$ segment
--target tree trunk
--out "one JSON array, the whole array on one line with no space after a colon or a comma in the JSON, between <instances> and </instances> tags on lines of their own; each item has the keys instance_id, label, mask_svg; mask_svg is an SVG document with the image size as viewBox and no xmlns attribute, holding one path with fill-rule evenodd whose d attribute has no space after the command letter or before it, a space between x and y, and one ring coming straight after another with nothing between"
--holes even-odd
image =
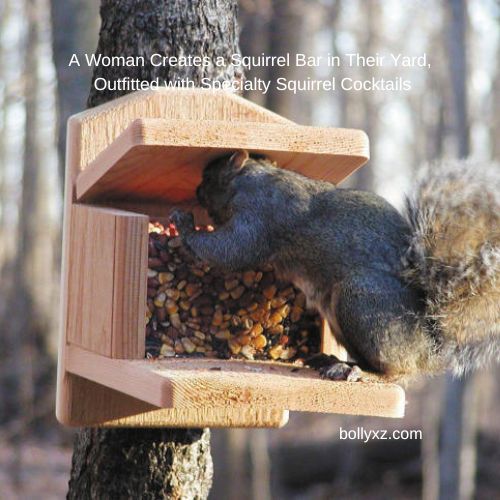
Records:
<instances>
[{"instance_id":1,"label":"tree trunk","mask_svg":"<svg viewBox=\"0 0 500 500\"><path fill-rule=\"evenodd\" d=\"M15 254L4 270L7 274L7 289L4 295L6 306L0 321L5 327L5 335L8 340L7 356L20 361L15 363L12 375L9 394L3 401L3 406L0 412L0 420L16 417L24 422L29 422L33 413L34 397L33 362L37 328L42 321L33 305L33 292L31 276L33 271L32 257L36 240L36 199L39 182L39 170L37 166L38 149L39 143L37 134L38 126L38 108L37 48L39 28L39 20L37 16L37 3L33 0L27 0L24 4L24 14L28 20L28 28L24 56L24 98L25 104L24 153L20 179L21 191L17 227L17 248Z\"/></svg>"},{"instance_id":2,"label":"tree trunk","mask_svg":"<svg viewBox=\"0 0 500 500\"><path fill-rule=\"evenodd\" d=\"M435 500L439 497L440 472L439 436L441 416L441 411L443 406L441 401L443 393L442 380L438 380L437 383L434 381L427 383L425 390L426 390L422 405L426 408L422 415L422 425L423 437L420 450L421 458L422 484L422 500Z\"/></svg>"},{"instance_id":3,"label":"tree trunk","mask_svg":"<svg viewBox=\"0 0 500 500\"><path fill-rule=\"evenodd\" d=\"M500 142L498 139L500 136L500 64L497 63L500 59L500 43L498 43L496 53L497 68L493 78L493 86L491 94L492 108L491 118L492 124L490 131L491 154L493 159L500 161Z\"/></svg>"},{"instance_id":4,"label":"tree trunk","mask_svg":"<svg viewBox=\"0 0 500 500\"><path fill-rule=\"evenodd\" d=\"M444 417L442 422L441 441L442 446L440 472L440 498L444 500L460 499L467 500L474 497L476 468L477 387L475 387L476 374L472 373L458 379L447 377ZM467 31L467 6L465 0L448 0L448 40L449 68L452 91L452 122L456 145L457 156L463 158L469 155L470 146L468 121L466 35Z\"/></svg>"},{"instance_id":5,"label":"tree trunk","mask_svg":"<svg viewBox=\"0 0 500 500\"><path fill-rule=\"evenodd\" d=\"M76 438L68 498L81 500L89 498L200 499L207 497L212 482L212 463L210 455L209 430L157 429L84 429ZM154 67L148 64L143 67L95 67L93 78L103 77L109 80L116 80L126 76L150 81L157 77L164 81L189 79L199 84L202 78L230 80L243 76L230 62L231 54L239 52L237 25L237 0L194 0L188 3L181 0L159 0L152 2L129 0L102 0L101 7L102 22L97 52L104 55L143 55L146 59L155 52L168 56L192 55L209 57L213 61L221 55L228 61L224 67L213 65L198 67ZM96 91L93 86L87 103L91 107L111 100L126 92Z\"/></svg>"},{"instance_id":6,"label":"tree trunk","mask_svg":"<svg viewBox=\"0 0 500 500\"><path fill-rule=\"evenodd\" d=\"M471 375L461 379L455 379L451 377L447 377L444 418L441 423L441 441L442 445L440 471L440 487L439 498L443 500L468 500L474 498L475 485L477 445L476 441L477 413L477 396L478 388L475 375Z\"/></svg>"},{"instance_id":7,"label":"tree trunk","mask_svg":"<svg viewBox=\"0 0 500 500\"><path fill-rule=\"evenodd\" d=\"M363 121L358 127L364 129L368 136L371 143L369 164L355 173L354 180L354 187L358 189L375 191L376 187L375 176L377 168L377 159L376 150L379 121L379 109L378 96L376 92L362 92L360 97L356 96L353 98L361 100ZM381 4L373 0L368 0L364 5L364 27L362 31L359 35L360 39L359 45L361 54L365 55L377 53L379 44L378 38L381 21ZM377 68L369 67L360 67L361 79L366 80L377 75Z\"/></svg>"},{"instance_id":8,"label":"tree trunk","mask_svg":"<svg viewBox=\"0 0 500 500\"><path fill-rule=\"evenodd\" d=\"M452 127L456 144L456 150L459 158L464 158L468 156L470 147L468 113L467 82L468 75L467 70L466 43L467 21L467 5L465 0L448 0L448 45L449 67L452 92Z\"/></svg>"},{"instance_id":9,"label":"tree trunk","mask_svg":"<svg viewBox=\"0 0 500 500\"><path fill-rule=\"evenodd\" d=\"M68 118L82 109L88 94L88 84L91 77L91 69L84 65L77 67L68 65L72 55L91 52L95 47L95 40L98 29L98 3L85 0L51 0L51 14L53 30L52 39L53 55L57 78L57 97L58 119L59 124L57 142L60 178L62 188L64 184L64 161L66 134L66 123Z\"/></svg>"},{"instance_id":10,"label":"tree trunk","mask_svg":"<svg viewBox=\"0 0 500 500\"><path fill-rule=\"evenodd\" d=\"M269 31L269 55L276 56L285 56L288 52L292 58L292 64L288 66L269 66L268 71L268 77L272 82L267 96L266 103L267 108L301 124L307 124L310 120L310 110L307 105L305 92L300 96L292 92L276 90L276 82L278 78L285 78L289 80L296 80L307 77L309 70L305 67L297 67L293 62L294 55L300 52L309 52L304 47L305 40L304 31L307 26L307 3L302 0L273 0L272 5L272 16Z\"/></svg>"},{"instance_id":11,"label":"tree trunk","mask_svg":"<svg viewBox=\"0 0 500 500\"><path fill-rule=\"evenodd\" d=\"M36 0L25 0L24 5L24 13L28 21L28 27L24 57L24 71L25 85L24 92L25 106L24 153L21 182L22 189L17 228L17 250L12 263L12 278L8 295L6 300L8 305L7 316L2 323L8 325L7 331L10 337L10 356L18 360L15 366L15 378L10 392L16 396L11 409L7 409L15 416L19 426L19 432L15 436L13 457L10 470L12 481L18 491L22 491L22 455L21 446L34 415L35 392L34 363L35 336L38 332L37 324L40 320L34 308L32 290L29 277L33 270L32 261L35 233L36 197L39 180L39 171L36 160L39 151L38 128L38 107L39 91L37 73L37 50L39 30L39 17L37 12L39 5Z\"/></svg>"},{"instance_id":12,"label":"tree trunk","mask_svg":"<svg viewBox=\"0 0 500 500\"><path fill-rule=\"evenodd\" d=\"M188 79L199 85L203 78L222 81L243 78L241 71L230 63L231 56L239 51L237 25L237 2L233 0L195 0L188 2L177 0L158 0L151 2L124 0L120 1L102 0L101 7L102 24L96 53L106 55L145 56L146 65L137 67L95 67L94 78L105 78L114 81L127 77L150 81L158 77L162 81L179 81ZM187 66L152 66L147 57L154 53L159 53L165 56L194 56L207 57L214 62L217 57L224 57L227 61L226 66L209 65ZM92 107L106 102L128 92L107 90L97 91L93 88L89 95L88 106Z\"/></svg>"},{"instance_id":13,"label":"tree trunk","mask_svg":"<svg viewBox=\"0 0 500 500\"><path fill-rule=\"evenodd\" d=\"M258 56L264 53L269 53L270 25L272 10L271 0L252 0L241 2L239 23L241 28L240 41L240 45L243 56ZM257 78L264 80L269 80L268 68L261 66L249 69L245 76L250 79ZM266 102L266 96L260 90L254 89L245 92L245 97L255 103L264 106Z\"/></svg>"},{"instance_id":14,"label":"tree trunk","mask_svg":"<svg viewBox=\"0 0 500 500\"><path fill-rule=\"evenodd\" d=\"M162 498L177 499L205 499L208 495L212 478L212 464L210 456L210 433L208 429L177 430L171 429L86 429L78 434L76 438L68 498L77 500L88 499L149 499L154 500Z\"/></svg>"},{"instance_id":15,"label":"tree trunk","mask_svg":"<svg viewBox=\"0 0 500 500\"><path fill-rule=\"evenodd\" d=\"M5 220L4 194L6 190L5 169L5 155L6 131L5 116L7 104L6 103L5 90L0 95L0 111L2 118L0 121L0 268L3 261L5 249L3 244L4 218ZM0 33L4 32L10 17L10 5L6 2L2 1L0 4ZM5 49L4 44L0 42L0 80L6 86L5 63L5 59L4 55Z\"/></svg>"}]
</instances>

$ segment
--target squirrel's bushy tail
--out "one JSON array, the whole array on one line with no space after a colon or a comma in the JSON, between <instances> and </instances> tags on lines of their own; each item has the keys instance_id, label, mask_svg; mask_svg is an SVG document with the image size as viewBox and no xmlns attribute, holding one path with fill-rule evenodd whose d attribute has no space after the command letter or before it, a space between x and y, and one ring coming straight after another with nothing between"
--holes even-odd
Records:
<instances>
[{"instance_id":1,"label":"squirrel's bushy tail","mask_svg":"<svg viewBox=\"0 0 500 500\"><path fill-rule=\"evenodd\" d=\"M486 365L489 361L500 360L500 164L468 161L450 161L427 166L422 172L413 197L407 199L407 215L413 231L413 235L404 261L405 277L413 286L419 286L426 294L428 318L443 356L443 363L457 374Z\"/></svg>"}]
</instances>

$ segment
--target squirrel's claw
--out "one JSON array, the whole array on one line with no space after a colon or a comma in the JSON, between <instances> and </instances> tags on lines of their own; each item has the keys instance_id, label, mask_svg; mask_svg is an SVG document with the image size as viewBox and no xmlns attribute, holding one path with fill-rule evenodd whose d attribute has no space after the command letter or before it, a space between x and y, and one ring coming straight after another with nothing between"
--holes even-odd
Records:
<instances>
[{"instance_id":1,"label":"squirrel's claw","mask_svg":"<svg viewBox=\"0 0 500 500\"><path fill-rule=\"evenodd\" d=\"M336 381L343 380L351 382L355 382L360 380L362 372L360 368L356 365L352 366L346 363L340 362L321 368L319 371L321 377L327 379Z\"/></svg>"},{"instance_id":2,"label":"squirrel's claw","mask_svg":"<svg viewBox=\"0 0 500 500\"><path fill-rule=\"evenodd\" d=\"M189 232L194 231L195 227L193 214L179 209L174 209L170 212L169 217L170 221L174 223L178 231L181 235Z\"/></svg>"},{"instance_id":3,"label":"squirrel's claw","mask_svg":"<svg viewBox=\"0 0 500 500\"><path fill-rule=\"evenodd\" d=\"M313 356L306 361L306 364L312 368L317 370L322 378L337 381L343 380L353 382L360 380L362 375L362 371L357 365L341 361L334 355L320 354Z\"/></svg>"}]
</instances>

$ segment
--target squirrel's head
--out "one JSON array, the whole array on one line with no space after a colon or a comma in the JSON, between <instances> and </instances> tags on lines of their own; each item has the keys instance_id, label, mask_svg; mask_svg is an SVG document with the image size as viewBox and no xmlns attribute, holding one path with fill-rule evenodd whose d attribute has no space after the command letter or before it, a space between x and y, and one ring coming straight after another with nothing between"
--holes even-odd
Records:
<instances>
[{"instance_id":1,"label":"squirrel's head","mask_svg":"<svg viewBox=\"0 0 500 500\"><path fill-rule=\"evenodd\" d=\"M205 208L215 224L221 225L231 217L229 202L234 194L234 190L231 186L232 181L241 171L249 159L249 155L247 151L238 151L229 157L227 156L214 160L204 168L202 180L196 191L197 199L201 206Z\"/></svg>"}]
</instances>

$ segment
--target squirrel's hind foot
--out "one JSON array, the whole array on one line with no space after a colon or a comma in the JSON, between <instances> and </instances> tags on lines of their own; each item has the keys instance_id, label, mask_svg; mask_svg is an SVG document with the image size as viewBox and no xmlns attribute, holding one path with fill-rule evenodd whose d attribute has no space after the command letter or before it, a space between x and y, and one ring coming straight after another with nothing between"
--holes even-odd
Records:
<instances>
[{"instance_id":1,"label":"squirrel's hind foot","mask_svg":"<svg viewBox=\"0 0 500 500\"><path fill-rule=\"evenodd\" d=\"M353 363L345 362L340 360L334 355L319 354L312 357L307 360L306 364L319 372L320 376L325 379L337 381L341 381L341 380L353 382L361 380L362 372L359 366Z\"/></svg>"}]
</instances>

